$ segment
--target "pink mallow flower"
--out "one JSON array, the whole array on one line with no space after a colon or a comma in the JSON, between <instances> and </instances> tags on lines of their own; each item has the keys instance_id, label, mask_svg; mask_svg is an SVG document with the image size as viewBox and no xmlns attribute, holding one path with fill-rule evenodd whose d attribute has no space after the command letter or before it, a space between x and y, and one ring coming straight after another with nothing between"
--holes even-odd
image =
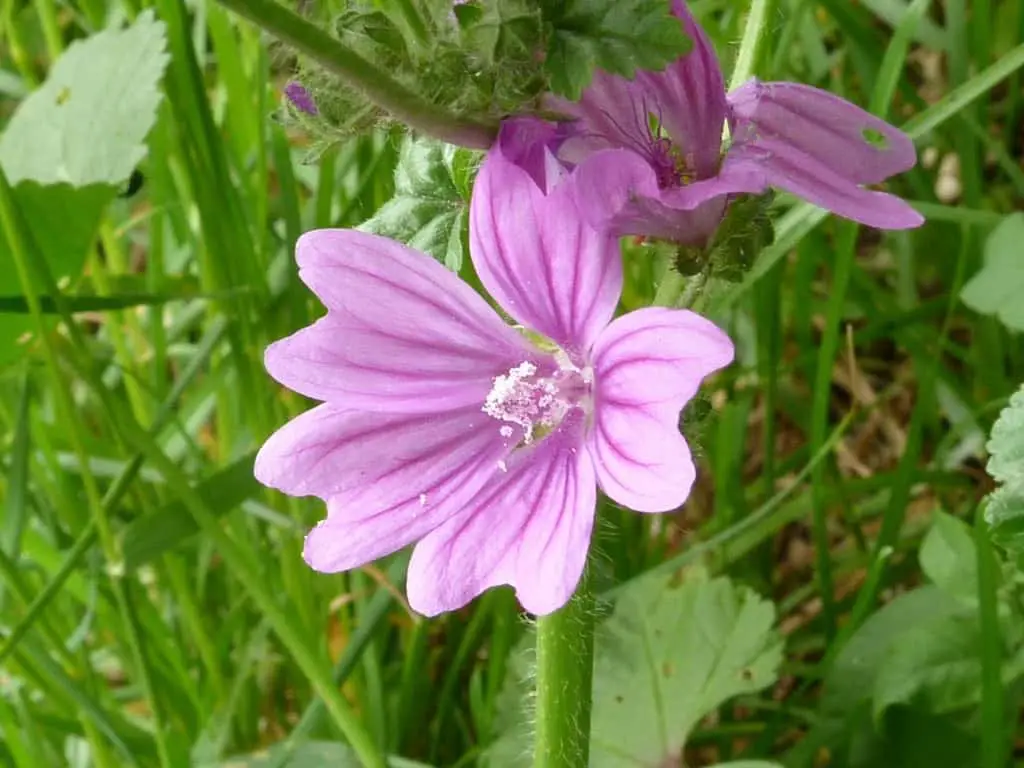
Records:
<instances>
[{"instance_id":1,"label":"pink mallow flower","mask_svg":"<svg viewBox=\"0 0 1024 768\"><path fill-rule=\"evenodd\" d=\"M598 486L616 502L641 512L671 511L686 501L695 478L694 463L678 424L680 412L707 375L732 361L733 347L726 335L709 321L689 311L649 307L612 320L624 282L618 240L586 225L577 212L578 178L564 175L554 159L529 150L551 174L531 173L509 158L525 148L529 122L508 125L481 168L471 202L470 250L479 280L518 326L509 325L480 295L427 255L382 237L351 230L317 230L300 237L296 251L300 277L327 307L326 317L267 348L265 362L269 373L286 387L322 402L271 435L256 458L255 475L262 483L293 495L314 495L327 501L327 516L306 538L303 557L316 571L335 572L355 568L417 541L406 580L410 604L418 613L433 615L461 607L490 586L512 584L524 609L544 615L566 604L582 574L594 521Z\"/></svg>"},{"instance_id":2,"label":"pink mallow flower","mask_svg":"<svg viewBox=\"0 0 1024 768\"><path fill-rule=\"evenodd\" d=\"M782 188L839 215L881 229L903 229L919 226L924 219L899 197L863 188L911 168L917 159L911 139L901 131L835 95L800 83L750 81L728 94L711 43L682 0L673 0L673 12L681 19L693 44L692 50L661 72L639 72L633 80L598 71L578 103L552 97L546 106L571 118L571 137L559 146L559 157L570 164L581 163L582 209L592 223L602 222L617 234L647 235L692 244L704 244L720 223L731 194L764 192L770 187ZM625 153L632 162L615 164L616 174L608 174L608 164L582 162L598 153ZM728 123L730 139L723 147L723 128Z\"/></svg>"}]
</instances>

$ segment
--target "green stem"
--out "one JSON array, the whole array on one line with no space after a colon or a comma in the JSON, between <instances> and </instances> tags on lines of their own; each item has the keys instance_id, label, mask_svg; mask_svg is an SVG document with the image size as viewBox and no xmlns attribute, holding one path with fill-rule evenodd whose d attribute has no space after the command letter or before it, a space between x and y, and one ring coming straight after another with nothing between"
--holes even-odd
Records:
<instances>
[{"instance_id":1,"label":"green stem","mask_svg":"<svg viewBox=\"0 0 1024 768\"><path fill-rule=\"evenodd\" d=\"M273 0L218 0L224 5L319 63L394 117L414 129L450 143L476 149L489 149L496 135L498 126L458 116L424 100L321 29Z\"/></svg>"},{"instance_id":2,"label":"green stem","mask_svg":"<svg viewBox=\"0 0 1024 768\"><path fill-rule=\"evenodd\" d=\"M533 768L586 768L589 761L589 749L595 615L593 596L584 578L576 593L561 610L537 620L536 642L537 658L536 687L536 737Z\"/></svg>"},{"instance_id":3,"label":"green stem","mask_svg":"<svg viewBox=\"0 0 1024 768\"><path fill-rule=\"evenodd\" d=\"M776 0L752 0L740 46L730 82L730 90L737 88L756 74L762 59L762 49L768 27L767 22Z\"/></svg>"}]
</instances>

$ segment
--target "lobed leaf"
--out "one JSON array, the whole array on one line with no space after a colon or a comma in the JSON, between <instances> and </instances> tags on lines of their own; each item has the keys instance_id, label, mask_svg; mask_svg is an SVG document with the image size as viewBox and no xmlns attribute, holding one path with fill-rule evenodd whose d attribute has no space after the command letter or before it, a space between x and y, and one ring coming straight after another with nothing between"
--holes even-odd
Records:
<instances>
[{"instance_id":1,"label":"lobed leaf","mask_svg":"<svg viewBox=\"0 0 1024 768\"><path fill-rule=\"evenodd\" d=\"M475 171L475 153L430 139L407 137L402 146L395 174L395 196L358 228L363 230L398 240L429 254L453 271L460 269L464 259L471 177Z\"/></svg>"},{"instance_id":2,"label":"lobed leaf","mask_svg":"<svg viewBox=\"0 0 1024 768\"><path fill-rule=\"evenodd\" d=\"M993 427L987 446L990 457L987 466L988 473L1002 486L988 496L984 518L990 527L993 540L1010 551L1018 554L1024 552L1024 387L1010 398L1009 404L1000 414Z\"/></svg>"},{"instance_id":3,"label":"lobed leaf","mask_svg":"<svg viewBox=\"0 0 1024 768\"><path fill-rule=\"evenodd\" d=\"M980 313L994 315L1011 330L1024 330L1024 303L1019 298L1024 295L1024 261L1021 257L1020 245L1024 237L1024 213L1015 213L1005 217L989 236L985 244L984 265L964 286L960 295L965 304Z\"/></svg>"},{"instance_id":4,"label":"lobed leaf","mask_svg":"<svg viewBox=\"0 0 1024 768\"><path fill-rule=\"evenodd\" d=\"M549 26L548 48L545 63L551 90L572 100L578 100L597 69L631 78L640 70L658 71L689 51L691 42L684 32L682 24L671 14L670 4L664 0L549 0L543 4L544 17Z\"/></svg>"}]
</instances>

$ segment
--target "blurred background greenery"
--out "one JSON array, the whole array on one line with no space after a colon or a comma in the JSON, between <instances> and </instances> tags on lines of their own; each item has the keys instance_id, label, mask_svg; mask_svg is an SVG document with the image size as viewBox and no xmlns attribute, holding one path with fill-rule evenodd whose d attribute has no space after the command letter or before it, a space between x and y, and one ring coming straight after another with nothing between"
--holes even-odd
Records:
<instances>
[{"instance_id":1,"label":"blurred background greenery","mask_svg":"<svg viewBox=\"0 0 1024 768\"><path fill-rule=\"evenodd\" d=\"M268 492L251 477L253 454L268 433L309 405L269 380L261 365L263 347L323 313L295 275L292 246L303 230L366 222L424 246L474 282L462 239L473 158L383 133L341 140L285 106L280 95L295 66L287 51L211 2L172 0L0 0L0 164L14 188L0 184L0 734L0 763L14 766L359 765L343 740L392 755L391 765L514 765L528 751L529 627L508 590L492 590L463 611L428 622L410 613L403 599L404 556L347 574L316 575L300 559L302 535L324 513L321 504ZM704 306L737 340L738 362L715 380L684 420L703 471L691 500L676 514L648 517L603 505L594 578L603 598L616 596L595 702L596 765L705 766L741 758L801 766L995 768L1024 762L1016 753L1024 667L1021 583L1012 558L992 545L978 507L988 490L985 443L993 422L1024 377L1019 304L1024 301L1024 219L1010 215L1024 200L1021 68L1024 64L1024 6L1016 0L776 0L757 75L820 85L906 128L919 146L920 165L890 185L929 218L917 232L870 232L780 196L775 239L741 282L718 286ZM660 743L653 754L611 754L634 726L607 702L651 683L608 649L638 643L645 615L671 634L661 666ZM692 0L729 71L743 29L747 0ZM624 309L651 303L666 255L629 240ZM434 232L395 231L406 219L378 213L396 194L400 196L445 189ZM42 85L33 121L13 115L19 102ZM130 33L74 43L134 19ZM715 678L736 652L734 678ZM78 52L61 74L52 65Z\"/></svg>"}]
</instances>

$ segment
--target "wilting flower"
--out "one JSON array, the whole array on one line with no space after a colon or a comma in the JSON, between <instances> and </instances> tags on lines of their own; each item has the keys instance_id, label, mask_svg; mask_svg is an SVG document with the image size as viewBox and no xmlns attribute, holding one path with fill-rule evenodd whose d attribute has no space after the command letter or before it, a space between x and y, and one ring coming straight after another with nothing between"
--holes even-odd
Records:
<instances>
[{"instance_id":1,"label":"wilting flower","mask_svg":"<svg viewBox=\"0 0 1024 768\"><path fill-rule=\"evenodd\" d=\"M581 208L592 222L604 222L617 234L647 235L702 245L719 225L731 194L765 192L769 186L782 188L837 214L874 227L893 230L919 226L924 219L896 196L863 188L913 167L916 158L912 140L896 128L833 94L798 83L750 81L728 94L712 45L682 0L674 0L673 8L694 44L691 51L661 72L639 72L633 80L598 71L578 103L552 98L548 106L574 119L570 126L575 135L559 147L559 158L572 164L609 151L628 153L631 163L617 163L618 175L609 175L606 163L581 165ZM723 147L723 127L728 124L730 137Z\"/></svg>"},{"instance_id":2,"label":"wilting flower","mask_svg":"<svg viewBox=\"0 0 1024 768\"><path fill-rule=\"evenodd\" d=\"M620 504L642 512L671 511L687 499L696 471L678 426L679 412L708 374L730 363L734 349L723 331L689 311L648 308L612 320L624 281L617 239L590 228L577 214L578 179L562 176L554 159L533 155L551 172L542 188L510 156L520 156L529 122L508 124L480 171L471 205L471 254L480 281L518 326L510 326L477 293L428 256L381 237L352 230L319 230L303 235L296 248L301 277L327 307L327 316L267 349L266 367L286 387L323 402L272 434L258 455L255 472L261 482L293 495L315 495L327 501L327 517L307 537L303 555L312 568L329 573L354 568L415 542L407 583L411 607L428 616L460 607L492 585L512 584L524 608L540 615L560 608L574 592L584 565L595 513L597 486Z\"/></svg>"},{"instance_id":3,"label":"wilting flower","mask_svg":"<svg viewBox=\"0 0 1024 768\"><path fill-rule=\"evenodd\" d=\"M296 81L291 81L285 87L284 92L289 101L298 109L303 112L310 115L317 115L319 111L313 98L309 91L303 85Z\"/></svg>"}]
</instances>

